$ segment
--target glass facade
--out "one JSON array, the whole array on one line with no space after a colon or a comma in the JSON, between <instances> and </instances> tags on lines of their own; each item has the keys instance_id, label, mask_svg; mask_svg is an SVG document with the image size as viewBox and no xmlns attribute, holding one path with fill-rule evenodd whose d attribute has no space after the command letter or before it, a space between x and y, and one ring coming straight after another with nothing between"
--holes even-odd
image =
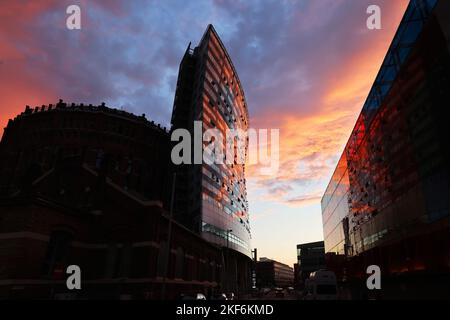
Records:
<instances>
[{"instance_id":1,"label":"glass facade","mask_svg":"<svg viewBox=\"0 0 450 320\"><path fill-rule=\"evenodd\" d=\"M224 46L213 27L210 24L198 46L193 50L189 47L181 64L172 119L173 128L187 128L193 131L193 121L202 121L203 132L209 129L219 130L223 138L223 150L225 150L227 130L239 129L246 133L249 125L248 114L244 92L232 62ZM222 246L227 246L244 254L251 258L250 239L251 237L248 210L245 173L245 165L238 161L238 155L235 148L234 160L221 164L208 164L204 162L202 165L181 167L176 169L184 184L190 183L190 187L183 190L179 187L177 191L178 198L176 207L179 216L189 216L188 220L194 221L194 228L198 230L205 239ZM243 152L247 152L248 141L244 141L245 146ZM203 142L203 149L207 146L208 142Z\"/></svg>"},{"instance_id":2,"label":"glass facade","mask_svg":"<svg viewBox=\"0 0 450 320\"><path fill-rule=\"evenodd\" d=\"M450 75L449 28L448 1L417 1L410 2L381 68L321 202L326 253L350 257L362 256L370 251L372 261L386 264L386 268L392 272L400 270L414 270L433 268L438 264L450 267L450 256L448 230L444 231L450 218L450 150L448 141L449 131L448 124L450 120L445 109L449 102ZM440 253L430 260L428 246L433 245L437 238L443 240ZM426 242L420 243L419 238L431 234L435 235ZM375 257L373 249L378 250Z\"/></svg>"},{"instance_id":3,"label":"glass facade","mask_svg":"<svg viewBox=\"0 0 450 320\"><path fill-rule=\"evenodd\" d=\"M301 270L310 272L319 270L325 268L325 258L324 241L309 243L305 244L297 245L297 263Z\"/></svg>"}]
</instances>

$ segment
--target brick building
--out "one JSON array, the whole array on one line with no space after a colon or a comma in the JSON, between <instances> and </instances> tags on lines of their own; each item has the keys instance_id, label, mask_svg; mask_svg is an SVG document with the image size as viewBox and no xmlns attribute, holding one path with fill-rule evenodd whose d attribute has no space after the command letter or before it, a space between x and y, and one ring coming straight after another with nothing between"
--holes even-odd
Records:
<instances>
[{"instance_id":1,"label":"brick building","mask_svg":"<svg viewBox=\"0 0 450 320\"><path fill-rule=\"evenodd\" d=\"M102 106L68 105L61 101L55 106L51 105L33 109L29 108L8 123L0 145L0 298L132 298L136 299L161 298L165 285L164 298L173 298L182 293L187 294L201 292L208 294L220 288L223 260L223 255L220 248L204 240L199 235L170 220L167 208L170 195L170 175L168 171L169 132L145 118ZM68 291L65 284L66 267L73 264L80 266L82 274L82 290ZM168 235L170 221L172 225L171 240ZM171 245L169 259L167 247L169 241Z\"/></svg>"}]
</instances>

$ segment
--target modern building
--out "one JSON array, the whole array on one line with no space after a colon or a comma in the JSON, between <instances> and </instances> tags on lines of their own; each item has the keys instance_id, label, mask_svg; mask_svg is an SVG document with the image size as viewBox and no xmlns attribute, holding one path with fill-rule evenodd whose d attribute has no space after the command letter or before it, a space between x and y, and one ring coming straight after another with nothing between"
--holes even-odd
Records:
<instances>
[{"instance_id":1,"label":"modern building","mask_svg":"<svg viewBox=\"0 0 450 320\"><path fill-rule=\"evenodd\" d=\"M301 286L307 278L309 278L310 274L315 271L321 270L326 268L325 261L325 252L324 241L302 244L297 245L297 251L298 279L298 284Z\"/></svg>"},{"instance_id":2,"label":"modern building","mask_svg":"<svg viewBox=\"0 0 450 320\"><path fill-rule=\"evenodd\" d=\"M0 299L11 298L68 299L123 298L130 299L175 298L178 294L212 293L222 285L223 255L221 249L180 224L170 220L167 208L168 182L169 132L143 117L103 106L69 105L61 101L56 105L28 108L15 118L9 121L0 144ZM65 284L66 268L70 265L79 265L82 273L82 291L68 291ZM172 231L169 237L169 223Z\"/></svg>"},{"instance_id":3,"label":"modern building","mask_svg":"<svg viewBox=\"0 0 450 320\"><path fill-rule=\"evenodd\" d=\"M385 279L399 275L408 276L414 274L424 276L435 275L425 282L436 284L438 276L448 277L450 269L450 146L448 139L450 132L448 107L450 100L450 1L424 0L412 0L408 7L382 65L321 202L326 253L335 269L337 260L341 261L339 273L349 278L366 276L366 267L373 264L380 266Z\"/></svg>"},{"instance_id":4,"label":"modern building","mask_svg":"<svg viewBox=\"0 0 450 320\"><path fill-rule=\"evenodd\" d=\"M184 164L173 167L177 175L174 212L176 219L199 234L205 239L226 249L225 254L227 277L225 282L230 286L228 290L246 290L250 288L251 254L250 240L251 236L246 188L245 165L234 159L231 164L226 161L222 164L217 163L209 164L203 161L202 155L206 144L211 143L202 141L203 133L208 129L218 130L226 140L227 130L237 129L247 132L249 119L244 92L235 68L226 49L212 25L209 25L198 46L192 49L190 43L180 65L172 117L172 130L185 129L191 133L192 140L192 162L201 164ZM245 140L244 145L246 154L249 141ZM195 152L200 150L200 159L196 158ZM234 157L238 156L235 152Z\"/></svg>"},{"instance_id":5,"label":"modern building","mask_svg":"<svg viewBox=\"0 0 450 320\"><path fill-rule=\"evenodd\" d=\"M294 272L293 268L285 264L266 258L261 258L257 263L256 269L257 283L257 288L264 288L266 287L273 288L277 287L284 288L290 287L294 285Z\"/></svg>"}]
</instances>

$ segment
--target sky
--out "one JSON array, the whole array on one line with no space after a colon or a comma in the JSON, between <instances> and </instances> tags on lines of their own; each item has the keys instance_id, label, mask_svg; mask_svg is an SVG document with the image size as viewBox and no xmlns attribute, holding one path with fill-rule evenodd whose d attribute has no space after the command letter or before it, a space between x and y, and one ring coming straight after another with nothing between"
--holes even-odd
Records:
<instances>
[{"instance_id":1,"label":"sky","mask_svg":"<svg viewBox=\"0 0 450 320\"><path fill-rule=\"evenodd\" d=\"M263 176L253 167L247 171L249 209L253 248L258 248L258 256L274 259L291 265L296 262L296 244L323 240L320 201L405 10L409 0L201 0L195 1L49 0L27 1L0 0L0 127L4 128L8 120L24 110L25 105L36 106L57 102L60 97L68 102L99 104L104 101L109 106L140 114L145 113L148 118L169 127L179 64L189 42L198 43L208 24L212 23L225 45L236 68L246 96L252 129L280 129L280 168L273 176ZM67 30L66 25L66 8L73 3L81 7L81 30ZM382 30L369 30L366 25L368 5L377 5L381 8Z\"/></svg>"}]
</instances>

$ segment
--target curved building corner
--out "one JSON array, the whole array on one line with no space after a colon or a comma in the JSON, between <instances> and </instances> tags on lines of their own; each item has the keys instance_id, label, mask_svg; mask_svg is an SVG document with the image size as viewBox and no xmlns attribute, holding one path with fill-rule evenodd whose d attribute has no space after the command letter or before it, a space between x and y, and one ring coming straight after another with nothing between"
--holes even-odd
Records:
<instances>
[{"instance_id":1,"label":"curved building corner","mask_svg":"<svg viewBox=\"0 0 450 320\"><path fill-rule=\"evenodd\" d=\"M177 174L174 213L176 219L198 233L208 241L222 247L226 269L224 282L229 290L248 290L250 286L251 256L251 233L249 220L245 173L245 164L207 164L203 162L201 165L186 165L174 166L174 170ZM194 121L202 122L202 133L209 129L218 129L225 138L227 130L239 129L246 132L249 126L249 119L244 91L234 66L228 53L213 26L209 25L197 47L193 48L189 45L181 61L172 115L172 130L182 128L188 130L195 139Z\"/></svg>"}]
</instances>

